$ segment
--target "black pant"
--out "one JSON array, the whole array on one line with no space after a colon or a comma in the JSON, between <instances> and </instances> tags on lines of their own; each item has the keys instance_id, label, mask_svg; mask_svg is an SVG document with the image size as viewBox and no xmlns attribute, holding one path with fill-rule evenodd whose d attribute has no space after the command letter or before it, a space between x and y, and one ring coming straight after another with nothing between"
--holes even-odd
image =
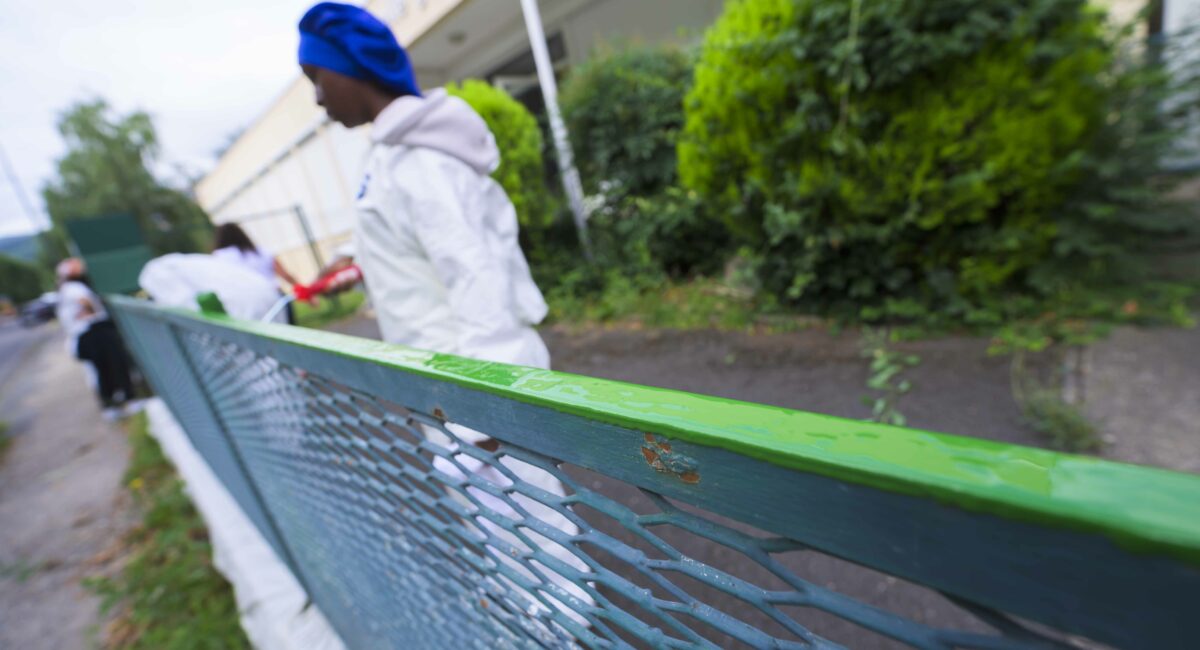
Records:
<instances>
[{"instance_id":1,"label":"black pant","mask_svg":"<svg viewBox=\"0 0 1200 650\"><path fill-rule=\"evenodd\" d=\"M114 398L118 390L122 392L124 400L133 399L134 391L129 360L121 338L112 320L104 320L92 324L79 338L77 346L77 358L92 363L97 373L99 398L105 407L115 405Z\"/></svg>"}]
</instances>

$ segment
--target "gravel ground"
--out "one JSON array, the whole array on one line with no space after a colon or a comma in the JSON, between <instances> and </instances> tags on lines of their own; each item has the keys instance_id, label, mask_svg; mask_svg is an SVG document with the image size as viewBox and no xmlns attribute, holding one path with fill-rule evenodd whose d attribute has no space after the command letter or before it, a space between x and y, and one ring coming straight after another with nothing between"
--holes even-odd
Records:
<instances>
[{"instance_id":1,"label":"gravel ground","mask_svg":"<svg viewBox=\"0 0 1200 650\"><path fill-rule=\"evenodd\" d=\"M1118 460L1196 473L1200 473L1200 329L1128 329L1120 329L1109 338L1091 347L1084 356L1084 412L1100 429L1105 446L1103 455Z\"/></svg>"}]
</instances>

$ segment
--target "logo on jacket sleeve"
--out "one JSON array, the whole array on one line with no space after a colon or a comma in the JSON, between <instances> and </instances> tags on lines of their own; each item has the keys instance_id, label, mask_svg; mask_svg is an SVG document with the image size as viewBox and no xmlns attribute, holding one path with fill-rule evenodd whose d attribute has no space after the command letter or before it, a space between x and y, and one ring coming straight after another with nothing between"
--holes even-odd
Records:
<instances>
[{"instance_id":1,"label":"logo on jacket sleeve","mask_svg":"<svg viewBox=\"0 0 1200 650\"><path fill-rule=\"evenodd\" d=\"M365 174L358 191L355 199L362 199L366 194L371 177L369 173Z\"/></svg>"}]
</instances>

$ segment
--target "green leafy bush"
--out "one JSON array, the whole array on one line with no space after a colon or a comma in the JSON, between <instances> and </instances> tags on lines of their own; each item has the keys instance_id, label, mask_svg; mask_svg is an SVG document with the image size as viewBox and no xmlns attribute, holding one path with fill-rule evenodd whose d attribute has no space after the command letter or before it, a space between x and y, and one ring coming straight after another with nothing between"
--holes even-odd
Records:
<instances>
[{"instance_id":1,"label":"green leafy bush","mask_svg":"<svg viewBox=\"0 0 1200 650\"><path fill-rule=\"evenodd\" d=\"M504 189L515 207L522 230L531 236L549 227L554 221L553 205L548 197L542 156L543 138L536 119L526 108L505 92L481 80L468 79L459 84L449 84L446 88L450 94L460 97L482 116L495 137L501 156L501 164L493 176Z\"/></svg>"},{"instance_id":2,"label":"green leafy bush","mask_svg":"<svg viewBox=\"0 0 1200 650\"><path fill-rule=\"evenodd\" d=\"M41 188L46 208L53 225L42 240L46 263L55 264L67 254L64 224L70 220L117 214L128 214L134 218L154 256L175 252L198 252L208 250L212 235L212 225L206 214L186 192L160 179L154 170L164 167L159 139L151 116L140 109L119 115L105 99L97 97L73 103L58 115L57 128L67 147L66 153L56 161L56 174Z\"/></svg>"},{"instance_id":3,"label":"green leafy bush","mask_svg":"<svg viewBox=\"0 0 1200 650\"><path fill-rule=\"evenodd\" d=\"M1129 300L1142 299L1142 305L1124 316L1150 317L1155 310L1179 310L1187 297L1178 284L1161 283L1152 270L1161 254L1197 248L1200 241L1200 215L1196 202L1174 192L1177 186L1196 176L1195 172L1164 174L1164 167L1185 160L1200 161L1200 26L1173 35L1165 45L1159 43L1139 52L1140 58L1120 57L1111 76L1105 108L1106 122L1094 135L1087 155L1079 158L1080 180L1060 209L1054 255L1037 268L1031 279L1046 293L1068 294L1073 286L1085 282L1094 286L1108 286L1113 300L1124 308ZM1135 283L1144 288L1141 296L1124 291Z\"/></svg>"},{"instance_id":4,"label":"green leafy bush","mask_svg":"<svg viewBox=\"0 0 1200 650\"><path fill-rule=\"evenodd\" d=\"M676 178L676 140L684 122L683 101L691 81L691 63L685 54L673 48L632 47L600 54L573 70L564 84L561 99L563 113L572 137L576 163L589 191L593 193L601 191L616 200L630 195L650 196L672 185Z\"/></svg>"},{"instance_id":5,"label":"green leafy bush","mask_svg":"<svg viewBox=\"0 0 1200 650\"><path fill-rule=\"evenodd\" d=\"M589 223L600 265L654 278L663 274L679 278L720 269L728 242L726 230L710 216L696 194L677 188L675 147L683 122L683 99L691 82L691 61L685 53L670 47L634 47L601 53L573 71L563 87L562 106L572 137L576 160L588 190L598 203Z\"/></svg>"},{"instance_id":6,"label":"green leafy bush","mask_svg":"<svg viewBox=\"0 0 1200 650\"><path fill-rule=\"evenodd\" d=\"M686 103L686 128L678 148L681 180L723 214L731 230L758 253L756 267L765 288L791 304L865 320L944 320L989 325L1044 310L1050 299L1129 280L1136 242L1182 225L1145 209L1155 200L1147 190L1163 147L1149 133L1165 126L1150 116L1161 79L1133 68L1121 69L1101 16L1084 0L849 0L745 0L729 3L722 18L708 32Z\"/></svg>"},{"instance_id":7,"label":"green leafy bush","mask_svg":"<svg viewBox=\"0 0 1200 650\"><path fill-rule=\"evenodd\" d=\"M603 207L591 216L590 227L602 263L632 272L682 278L719 272L727 254L730 238L720 222L711 217L695 193L673 186L649 196L629 195L612 205Z\"/></svg>"},{"instance_id":8,"label":"green leafy bush","mask_svg":"<svg viewBox=\"0 0 1200 650\"><path fill-rule=\"evenodd\" d=\"M21 303L37 297L47 288L49 284L43 272L36 266L19 259L0 254L0 294L9 296L15 303Z\"/></svg>"}]
</instances>

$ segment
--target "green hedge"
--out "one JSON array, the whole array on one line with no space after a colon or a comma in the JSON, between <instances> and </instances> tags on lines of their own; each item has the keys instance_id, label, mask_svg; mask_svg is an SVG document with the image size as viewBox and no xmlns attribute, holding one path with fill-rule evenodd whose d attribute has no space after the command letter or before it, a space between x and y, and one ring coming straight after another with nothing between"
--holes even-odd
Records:
<instances>
[{"instance_id":1,"label":"green hedge","mask_svg":"<svg viewBox=\"0 0 1200 650\"><path fill-rule=\"evenodd\" d=\"M22 303L37 297L47 289L49 284L45 275L39 268L31 264L9 256L0 254L0 294L7 295L16 303Z\"/></svg>"},{"instance_id":2,"label":"green hedge","mask_svg":"<svg viewBox=\"0 0 1200 650\"><path fill-rule=\"evenodd\" d=\"M684 122L683 101L691 82L692 67L688 57L677 49L634 47L628 49L600 53L573 70L563 86L561 104L572 139L576 163L589 191L596 194L603 185L608 196L618 199L629 195L649 196L671 186L676 180L676 141Z\"/></svg>"},{"instance_id":3,"label":"green hedge","mask_svg":"<svg viewBox=\"0 0 1200 650\"><path fill-rule=\"evenodd\" d=\"M590 227L601 265L626 272L682 278L719 272L727 256L730 238L720 222L712 217L694 193L673 186L648 196L628 196L603 208L591 216Z\"/></svg>"},{"instance_id":4,"label":"green hedge","mask_svg":"<svg viewBox=\"0 0 1200 650\"><path fill-rule=\"evenodd\" d=\"M994 322L1040 308L1043 297L1113 281L1110 263L1134 253L1115 233L1148 234L1161 225L1134 209L1152 199L1143 190L1155 168L1152 154L1131 156L1137 140L1107 138L1114 127L1135 134L1146 126L1140 109L1114 113L1122 94L1122 78L1100 14L1083 0L743 0L731 2L707 35L686 103L686 129L678 149L681 180L723 215L731 231L756 252L762 285L784 300L812 309L866 319L938 317L970 322ZM1128 177L1095 194L1097 174L1117 169ZM1148 166L1136 174L1122 166L1133 158Z\"/></svg>"},{"instance_id":5,"label":"green hedge","mask_svg":"<svg viewBox=\"0 0 1200 650\"><path fill-rule=\"evenodd\" d=\"M535 117L522 105L505 92L483 81L470 79L458 84L450 84L446 87L449 93L463 99L482 116L493 134L501 154L501 164L493 176L505 190L515 207L523 232L531 234L544 230L554 222L555 214L546 185L542 153L543 139Z\"/></svg>"},{"instance_id":6,"label":"green hedge","mask_svg":"<svg viewBox=\"0 0 1200 650\"><path fill-rule=\"evenodd\" d=\"M628 274L663 275L682 277L719 270L729 238L720 223L712 218L697 195L678 188L675 147L684 122L683 101L691 82L692 64L689 56L674 47L636 47L599 53L571 72L562 89L561 104L571 135L577 163L587 189L596 200L596 210L591 216L590 227L601 266Z\"/></svg>"}]
</instances>

